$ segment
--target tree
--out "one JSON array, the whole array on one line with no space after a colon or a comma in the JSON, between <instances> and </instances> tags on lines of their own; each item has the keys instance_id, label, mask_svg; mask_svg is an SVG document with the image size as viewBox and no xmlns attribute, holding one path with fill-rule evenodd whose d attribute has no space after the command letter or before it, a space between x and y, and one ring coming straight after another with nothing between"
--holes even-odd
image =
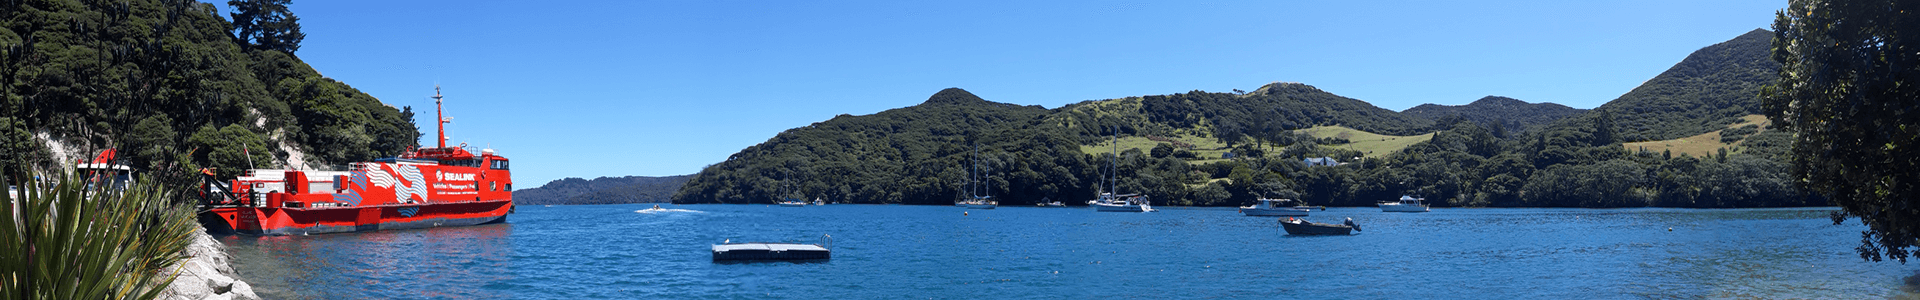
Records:
<instances>
[{"instance_id":1,"label":"tree","mask_svg":"<svg viewBox=\"0 0 1920 300\"><path fill-rule=\"evenodd\" d=\"M1150 153L1151 157L1156 158L1164 158L1172 155L1175 150L1169 143L1160 143L1151 149Z\"/></svg>"},{"instance_id":2,"label":"tree","mask_svg":"<svg viewBox=\"0 0 1920 300\"><path fill-rule=\"evenodd\" d=\"M1855 216L1868 227L1857 250L1861 258L1878 262L1884 258L1903 262L1920 250L1920 199L1920 136L1920 64L1920 7L1920 1L1875 0L1866 1L1793 0L1786 10L1776 12L1772 59L1782 64L1774 84L1763 89L1763 107L1774 124L1794 133L1790 160L1792 180L1826 196L1843 209L1832 216L1836 225Z\"/></svg>"},{"instance_id":3,"label":"tree","mask_svg":"<svg viewBox=\"0 0 1920 300\"><path fill-rule=\"evenodd\" d=\"M234 9L231 14L236 41L242 45L258 49L276 50L291 54L297 51L305 35L300 31L299 18L291 13L287 6L291 0L230 0L227 4Z\"/></svg>"}]
</instances>

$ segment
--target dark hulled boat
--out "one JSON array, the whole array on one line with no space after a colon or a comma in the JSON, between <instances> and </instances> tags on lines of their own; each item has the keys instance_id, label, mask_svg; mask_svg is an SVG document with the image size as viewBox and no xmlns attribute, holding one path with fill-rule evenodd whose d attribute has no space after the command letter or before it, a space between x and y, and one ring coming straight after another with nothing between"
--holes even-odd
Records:
<instances>
[{"instance_id":1,"label":"dark hulled boat","mask_svg":"<svg viewBox=\"0 0 1920 300\"><path fill-rule=\"evenodd\" d=\"M1287 218L1279 221L1284 230L1291 235L1350 235L1353 231L1358 230L1358 226L1353 224L1351 219L1347 219L1346 224L1333 224L1308 222L1303 219Z\"/></svg>"}]
</instances>

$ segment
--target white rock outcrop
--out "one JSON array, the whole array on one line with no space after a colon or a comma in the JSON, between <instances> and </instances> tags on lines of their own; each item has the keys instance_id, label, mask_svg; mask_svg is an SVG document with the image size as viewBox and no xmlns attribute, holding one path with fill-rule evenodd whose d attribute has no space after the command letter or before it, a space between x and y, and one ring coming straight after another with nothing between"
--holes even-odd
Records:
<instances>
[{"instance_id":1,"label":"white rock outcrop","mask_svg":"<svg viewBox=\"0 0 1920 300\"><path fill-rule=\"evenodd\" d=\"M174 300L227 299L261 299L253 290L250 285L236 278L237 274L230 263L231 257L224 251L224 245L205 232L204 228L196 227L192 242L184 251L189 257L173 266L167 271L178 271L177 278L160 294L159 299Z\"/></svg>"}]
</instances>

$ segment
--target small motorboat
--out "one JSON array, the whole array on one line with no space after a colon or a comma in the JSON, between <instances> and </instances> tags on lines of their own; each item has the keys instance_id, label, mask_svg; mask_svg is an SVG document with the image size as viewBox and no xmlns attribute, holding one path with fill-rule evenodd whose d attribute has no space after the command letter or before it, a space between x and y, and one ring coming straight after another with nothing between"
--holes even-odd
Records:
<instances>
[{"instance_id":1,"label":"small motorboat","mask_svg":"<svg viewBox=\"0 0 1920 300\"><path fill-rule=\"evenodd\" d=\"M1308 216L1310 211L1307 207L1294 205L1295 206L1287 206L1287 204L1292 204L1295 200L1287 199L1278 199L1260 198L1253 206L1240 207L1240 211L1247 216L1282 216L1301 217Z\"/></svg>"},{"instance_id":2,"label":"small motorboat","mask_svg":"<svg viewBox=\"0 0 1920 300\"><path fill-rule=\"evenodd\" d=\"M1285 231L1291 235L1351 235L1353 231L1361 230L1358 225L1354 224L1351 218L1347 218L1344 224L1315 223L1296 218L1286 218L1279 221Z\"/></svg>"},{"instance_id":3,"label":"small motorboat","mask_svg":"<svg viewBox=\"0 0 1920 300\"><path fill-rule=\"evenodd\" d=\"M1415 198L1404 194L1399 200L1391 202L1382 202L1377 204L1382 210L1382 212L1426 212L1430 211L1429 206L1423 202L1425 198Z\"/></svg>"}]
</instances>

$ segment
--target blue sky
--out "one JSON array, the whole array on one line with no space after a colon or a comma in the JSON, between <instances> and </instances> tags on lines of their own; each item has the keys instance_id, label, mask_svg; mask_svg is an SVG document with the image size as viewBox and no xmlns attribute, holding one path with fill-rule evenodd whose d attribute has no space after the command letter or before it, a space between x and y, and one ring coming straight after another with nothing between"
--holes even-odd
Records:
<instances>
[{"instance_id":1,"label":"blue sky","mask_svg":"<svg viewBox=\"0 0 1920 300\"><path fill-rule=\"evenodd\" d=\"M414 106L428 146L432 144L432 85L442 85L454 123L448 126L451 141L491 147L514 160L516 178L524 189L565 177L688 175L781 131L846 114L861 115L918 104L940 89L957 86L989 100L1053 108L1079 101L1187 92L1249 90L1274 81L1300 82L1396 111L1424 103L1464 104L1491 94L1589 109L1612 100L1698 49L1768 25L1785 1L1427 1L1399 3L1364 1L868 1L306 1L291 5L308 35L297 55L325 75L347 83L394 106Z\"/></svg>"}]
</instances>

